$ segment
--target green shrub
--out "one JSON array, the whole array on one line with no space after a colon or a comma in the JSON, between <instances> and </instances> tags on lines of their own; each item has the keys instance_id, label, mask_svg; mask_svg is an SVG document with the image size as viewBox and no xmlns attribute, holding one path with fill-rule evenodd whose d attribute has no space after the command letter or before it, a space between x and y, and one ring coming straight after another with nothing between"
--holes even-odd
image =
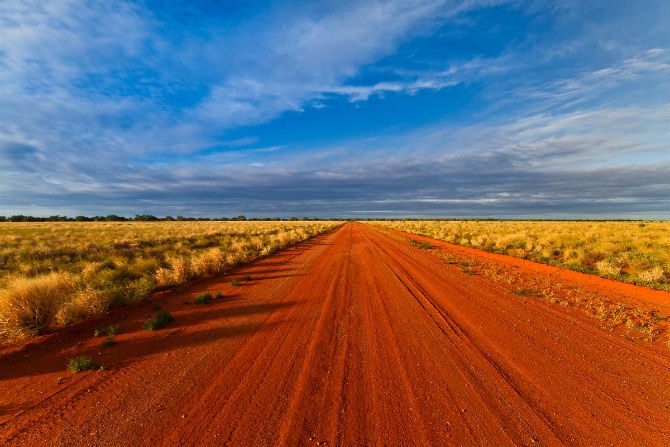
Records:
<instances>
[{"instance_id":1,"label":"green shrub","mask_svg":"<svg viewBox=\"0 0 670 447\"><path fill-rule=\"evenodd\" d=\"M74 373L82 371L95 369L98 366L88 357L84 356L81 356L70 359L67 366L67 370Z\"/></svg>"},{"instance_id":2,"label":"green shrub","mask_svg":"<svg viewBox=\"0 0 670 447\"><path fill-rule=\"evenodd\" d=\"M251 281L252 279L253 278L249 275L247 275L242 278L242 281Z\"/></svg>"},{"instance_id":3,"label":"green shrub","mask_svg":"<svg viewBox=\"0 0 670 447\"><path fill-rule=\"evenodd\" d=\"M218 291L214 293L214 298L217 299L222 299L223 297L222 293L219 291Z\"/></svg>"},{"instance_id":4,"label":"green shrub","mask_svg":"<svg viewBox=\"0 0 670 447\"><path fill-rule=\"evenodd\" d=\"M116 342L113 336L108 336L102 341L101 346L104 347L108 347L113 345L117 343Z\"/></svg>"},{"instance_id":5,"label":"green shrub","mask_svg":"<svg viewBox=\"0 0 670 447\"><path fill-rule=\"evenodd\" d=\"M101 337L105 335L112 336L116 335L120 332L120 328L118 324L113 324L115 325L108 325L110 326L96 328L94 331L94 337Z\"/></svg>"},{"instance_id":6,"label":"green shrub","mask_svg":"<svg viewBox=\"0 0 670 447\"><path fill-rule=\"evenodd\" d=\"M212 295L208 292L198 294L195 298L194 301L195 304L206 304L210 303L212 299Z\"/></svg>"},{"instance_id":7,"label":"green shrub","mask_svg":"<svg viewBox=\"0 0 670 447\"><path fill-rule=\"evenodd\" d=\"M127 285L127 297L132 301L139 301L149 297L149 296L156 286L154 278L151 276L144 276L134 281L133 281Z\"/></svg>"},{"instance_id":8,"label":"green shrub","mask_svg":"<svg viewBox=\"0 0 670 447\"><path fill-rule=\"evenodd\" d=\"M234 279L231 281L231 285L234 286L238 286L240 285L240 281L238 279Z\"/></svg>"},{"instance_id":9,"label":"green shrub","mask_svg":"<svg viewBox=\"0 0 670 447\"><path fill-rule=\"evenodd\" d=\"M513 293L520 296L539 296L540 294L541 293L537 290L531 289L519 289L513 292Z\"/></svg>"},{"instance_id":10,"label":"green shrub","mask_svg":"<svg viewBox=\"0 0 670 447\"><path fill-rule=\"evenodd\" d=\"M144 322L143 328L146 330L153 331L161 328L170 323L173 319L172 315L168 312L162 309L155 317L148 320Z\"/></svg>"}]
</instances>

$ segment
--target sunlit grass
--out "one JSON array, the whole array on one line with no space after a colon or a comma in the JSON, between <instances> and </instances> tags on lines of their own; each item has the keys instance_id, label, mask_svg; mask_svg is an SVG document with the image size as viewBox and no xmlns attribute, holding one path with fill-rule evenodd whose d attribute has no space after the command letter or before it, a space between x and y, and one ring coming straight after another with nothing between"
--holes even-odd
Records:
<instances>
[{"instance_id":1,"label":"sunlit grass","mask_svg":"<svg viewBox=\"0 0 670 447\"><path fill-rule=\"evenodd\" d=\"M615 222L575 221L378 221L371 224L403 231L444 241L517 257L619 280L670 291L670 222Z\"/></svg>"},{"instance_id":2,"label":"sunlit grass","mask_svg":"<svg viewBox=\"0 0 670 447\"><path fill-rule=\"evenodd\" d=\"M0 337L11 338L37 334L51 327L78 321L103 313L109 308L146 298L153 290L176 286L205 275L218 273L230 267L273 252L334 228L339 222L236 222L189 221L185 222L93 222L0 223Z\"/></svg>"}]
</instances>

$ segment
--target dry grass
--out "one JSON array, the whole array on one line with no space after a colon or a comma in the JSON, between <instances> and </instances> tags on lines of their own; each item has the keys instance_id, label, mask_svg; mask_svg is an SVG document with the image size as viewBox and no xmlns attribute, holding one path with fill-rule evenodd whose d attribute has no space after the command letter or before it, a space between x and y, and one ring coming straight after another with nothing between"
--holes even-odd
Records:
<instances>
[{"instance_id":1,"label":"dry grass","mask_svg":"<svg viewBox=\"0 0 670 447\"><path fill-rule=\"evenodd\" d=\"M36 335L52 325L56 320L57 315L64 307L76 287L76 279L69 273L51 273L33 278L20 277L12 279L4 290L0 291L0 335L9 338L15 338L22 335Z\"/></svg>"},{"instance_id":2,"label":"dry grass","mask_svg":"<svg viewBox=\"0 0 670 447\"><path fill-rule=\"evenodd\" d=\"M574 270L670 291L670 222L597 222L555 221L377 221L370 224L403 231L453 243L540 262Z\"/></svg>"},{"instance_id":3,"label":"dry grass","mask_svg":"<svg viewBox=\"0 0 670 447\"><path fill-rule=\"evenodd\" d=\"M37 334L48 328L81 320L102 313L108 308L143 299L155 289L176 286L200 276L218 273L231 266L270 254L279 249L330 230L340 223L334 222L104 222L88 223L66 222L26 223L0 223L0 337L13 338Z\"/></svg>"},{"instance_id":4,"label":"dry grass","mask_svg":"<svg viewBox=\"0 0 670 447\"><path fill-rule=\"evenodd\" d=\"M459 266L476 267L476 272L498 284L515 295L523 298L542 299L550 303L567 308L578 309L601 321L604 327L612 331L621 330L622 335L629 339L639 338L646 341L659 340L665 332L668 336L667 343L670 347L670 332L668 326L670 316L665 316L655 309L629 305L613 299L583 289L577 286L569 286L550 277L538 278L505 265L482 261L471 255L453 253L441 248L435 248L430 251L445 260L448 265ZM411 242L408 238L399 238ZM469 274L465 269L464 273Z\"/></svg>"},{"instance_id":5,"label":"dry grass","mask_svg":"<svg viewBox=\"0 0 670 447\"><path fill-rule=\"evenodd\" d=\"M537 278L505 265L485 261L471 254L457 253L441 247L430 247L433 254L445 260L446 264L451 266L476 267L473 271L499 284L514 295L527 299L543 299L550 303L567 308L578 309L601 321L604 327L611 331L618 331L629 340L641 339L647 341L653 341L665 338L667 344L670 348L670 316L663 315L656 309L628 305L619 301L585 290L577 286L569 286L549 277ZM417 247L418 242L408 237L379 228L380 231L396 239L408 242ZM465 274L472 274L462 269Z\"/></svg>"}]
</instances>

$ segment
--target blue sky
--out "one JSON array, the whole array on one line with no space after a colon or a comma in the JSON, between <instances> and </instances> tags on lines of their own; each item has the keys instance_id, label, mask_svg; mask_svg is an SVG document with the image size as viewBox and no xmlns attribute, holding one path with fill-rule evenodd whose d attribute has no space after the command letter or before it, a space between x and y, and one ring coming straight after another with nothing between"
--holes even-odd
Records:
<instances>
[{"instance_id":1,"label":"blue sky","mask_svg":"<svg viewBox=\"0 0 670 447\"><path fill-rule=\"evenodd\" d=\"M441 1L437 0L240 2L236 1L6 1L0 3L0 214L137 214L212 216L245 214L251 216L456 216L560 218L669 218L670 206L670 3L663 1Z\"/></svg>"}]
</instances>

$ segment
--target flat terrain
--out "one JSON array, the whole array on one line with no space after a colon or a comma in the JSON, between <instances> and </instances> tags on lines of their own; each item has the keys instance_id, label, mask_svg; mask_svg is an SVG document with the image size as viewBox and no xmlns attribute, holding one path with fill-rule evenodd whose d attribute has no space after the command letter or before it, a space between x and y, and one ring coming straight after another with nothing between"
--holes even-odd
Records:
<instances>
[{"instance_id":1,"label":"flat terrain","mask_svg":"<svg viewBox=\"0 0 670 447\"><path fill-rule=\"evenodd\" d=\"M562 289L579 288L619 301L658 308L662 313L670 310L670 294L626 284L624 288L612 287L613 281L574 273L562 277L558 269L544 271L506 263L490 254L485 263L516 271L515 284L507 284L448 262L432 253L362 224L348 223L334 232L284 250L223 276L219 275L144 303L117 310L101 319L63 329L22 346L4 348L0 363L0 445L56 446L221 445L255 446L262 445L595 445L670 446L670 348L664 339L645 341L573 307L511 292L517 281L561 281ZM174 315L175 321L159 332L142 331L141 326L157 302ZM84 354L104 366L104 370L72 374L64 371L68 358ZM92 335L94 326L120 323L116 346L104 347ZM223 292L224 297L207 305L192 305L193 294L207 290ZM248 275L253 279L233 288L230 280ZM478 256L474 249L466 254L444 245L457 256Z\"/></svg>"},{"instance_id":2,"label":"flat terrain","mask_svg":"<svg viewBox=\"0 0 670 447\"><path fill-rule=\"evenodd\" d=\"M323 221L166 221L158 222L127 221L119 222L0 222L0 338L8 339L30 336L67 324L75 323L103 314L111 307L143 301L154 291L189 283L194 279L229 270L232 266L271 254L280 249L333 229L342 223Z\"/></svg>"},{"instance_id":3,"label":"flat terrain","mask_svg":"<svg viewBox=\"0 0 670 447\"><path fill-rule=\"evenodd\" d=\"M670 291L670 221L574 221L456 220L408 221L388 220L368 222L378 227L385 227L460 245L530 260L559 267L662 290Z\"/></svg>"}]
</instances>

